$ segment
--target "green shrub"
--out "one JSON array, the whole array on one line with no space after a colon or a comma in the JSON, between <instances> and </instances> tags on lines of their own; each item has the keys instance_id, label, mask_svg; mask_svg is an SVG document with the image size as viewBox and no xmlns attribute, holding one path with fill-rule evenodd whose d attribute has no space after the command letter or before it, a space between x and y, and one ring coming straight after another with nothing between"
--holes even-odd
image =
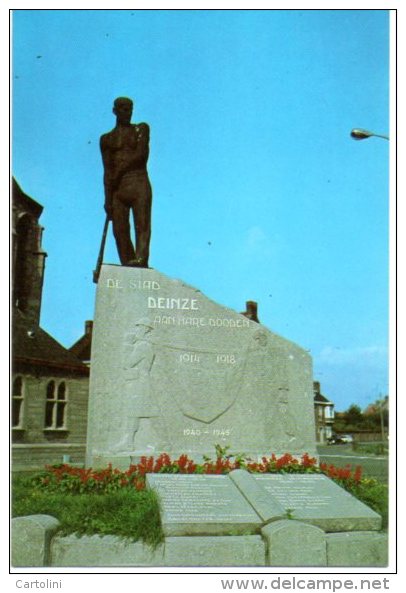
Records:
<instances>
[{"instance_id":1,"label":"green shrub","mask_svg":"<svg viewBox=\"0 0 406 593\"><path fill-rule=\"evenodd\" d=\"M388 454L388 447L386 443L353 443L353 449L360 453L370 454L379 456Z\"/></svg>"},{"instance_id":2,"label":"green shrub","mask_svg":"<svg viewBox=\"0 0 406 593\"><path fill-rule=\"evenodd\" d=\"M387 530L388 524L388 509L389 503L388 486L373 478L363 478L356 484L349 484L343 487L357 498L382 516L382 528Z\"/></svg>"}]
</instances>

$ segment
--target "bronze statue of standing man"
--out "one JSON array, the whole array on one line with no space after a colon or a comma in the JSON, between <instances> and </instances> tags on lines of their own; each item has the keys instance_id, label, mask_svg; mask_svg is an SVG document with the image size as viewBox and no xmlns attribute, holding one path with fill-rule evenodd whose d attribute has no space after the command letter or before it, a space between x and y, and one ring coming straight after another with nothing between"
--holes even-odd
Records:
<instances>
[{"instance_id":1,"label":"bronze statue of standing man","mask_svg":"<svg viewBox=\"0 0 406 593\"><path fill-rule=\"evenodd\" d=\"M113 130L101 136L100 141L100 146L104 168L105 210L108 218L112 221L113 230L121 265L148 268L150 236L151 232L151 214L152 192L147 171L147 164L149 153L149 126L145 123L136 124L130 123L134 104L130 98L120 97L114 101L113 112L116 116L116 125ZM133 214L136 239L135 249L131 239L130 224L130 210Z\"/></svg>"}]
</instances>

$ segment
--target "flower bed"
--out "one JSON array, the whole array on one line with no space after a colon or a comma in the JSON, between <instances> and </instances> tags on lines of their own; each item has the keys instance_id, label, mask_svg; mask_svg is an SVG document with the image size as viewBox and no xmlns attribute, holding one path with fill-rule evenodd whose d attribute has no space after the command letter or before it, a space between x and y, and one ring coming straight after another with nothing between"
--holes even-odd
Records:
<instances>
[{"instance_id":1,"label":"flower bed","mask_svg":"<svg viewBox=\"0 0 406 593\"><path fill-rule=\"evenodd\" d=\"M362 478L360 466L352 470L350 466L340 468L322 463L318 464L316 459L305 454L298 459L287 453L279 457L272 455L257 461L250 460L243 455L229 455L227 447L216 446L216 455L215 459L205 458L203 463L197 464L185 454L173 460L166 453L156 457L143 457L137 465L131 465L125 472L110 466L102 469L78 468L67 464L48 466L41 472L32 477L15 475L13 486L13 516L23 516L33 514L50 514L61 522L60 533L65 534L110 534L141 540L154 546L163 541L158 503L154 492L145 489L145 477L147 473L196 474L226 474L235 469L244 469L253 473L321 473L325 474L366 504L382 515L384 529L387 524L387 487L376 480Z\"/></svg>"},{"instance_id":2,"label":"flower bed","mask_svg":"<svg viewBox=\"0 0 406 593\"><path fill-rule=\"evenodd\" d=\"M353 490L361 480L361 468L357 467L354 471L350 466L339 468L332 465L322 464L318 465L316 458L311 457L306 453L298 459L287 453L278 458L273 454L269 457L262 457L260 462L250 460L242 455L227 455L227 448L218 447L216 449L217 456L214 460L206 458L202 464L197 464L186 455L182 455L177 459L172 460L168 454L164 453L156 457L142 457L138 464L132 465L125 471L113 468L111 464L105 469L79 468L66 464L47 466L45 471L36 476L33 481L33 487L47 491L77 494L88 493L110 493L126 488L141 490L145 489L145 477L147 473L196 474L226 474L235 469L244 469L253 473L324 473L344 487Z\"/></svg>"}]
</instances>

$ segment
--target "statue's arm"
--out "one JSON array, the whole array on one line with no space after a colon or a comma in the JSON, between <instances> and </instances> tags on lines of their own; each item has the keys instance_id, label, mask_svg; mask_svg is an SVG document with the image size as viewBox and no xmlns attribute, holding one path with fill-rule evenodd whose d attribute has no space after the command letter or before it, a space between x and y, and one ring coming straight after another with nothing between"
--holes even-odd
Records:
<instances>
[{"instance_id":1,"label":"statue's arm","mask_svg":"<svg viewBox=\"0 0 406 593\"><path fill-rule=\"evenodd\" d=\"M103 135L100 139L100 147L104 169L104 180L105 200L104 207L107 215L111 220L112 212L112 208L114 185L114 164L110 147L107 135Z\"/></svg>"},{"instance_id":2,"label":"statue's arm","mask_svg":"<svg viewBox=\"0 0 406 593\"><path fill-rule=\"evenodd\" d=\"M148 160L149 154L149 150L150 130L148 124L144 123L139 123L141 124L136 125L137 133L137 144L135 152L133 157L134 163L138 166L146 166Z\"/></svg>"}]
</instances>

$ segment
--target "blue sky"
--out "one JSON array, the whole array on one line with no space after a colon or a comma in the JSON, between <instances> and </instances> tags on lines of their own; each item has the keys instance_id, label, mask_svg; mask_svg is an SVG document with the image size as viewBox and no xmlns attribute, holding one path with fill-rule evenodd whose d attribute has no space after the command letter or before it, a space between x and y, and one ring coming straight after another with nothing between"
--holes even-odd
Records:
<instances>
[{"instance_id":1,"label":"blue sky","mask_svg":"<svg viewBox=\"0 0 406 593\"><path fill-rule=\"evenodd\" d=\"M341 411L354 402L363 407L387 391L389 143L379 137L357 142L348 136L353 127L362 127L384 134L389 132L389 12L375 10L132 10L15 10L13 16L13 172L22 189L45 207L41 220L45 228L43 242L47 257L41 325L65 346L71 346L83 332L84 321L93 317L95 286L92 281L104 221L102 167L98 144L100 135L115 126L112 105L115 96L126 95L136 100L133 121L147 121L151 128L150 176L154 197L150 266L168 275L184 280L221 304L242 312L246 300L258 300L260 321L270 329L312 351L315 379L321 380L322 390ZM118 264L114 241L110 233L103 261Z\"/></svg>"}]
</instances>

